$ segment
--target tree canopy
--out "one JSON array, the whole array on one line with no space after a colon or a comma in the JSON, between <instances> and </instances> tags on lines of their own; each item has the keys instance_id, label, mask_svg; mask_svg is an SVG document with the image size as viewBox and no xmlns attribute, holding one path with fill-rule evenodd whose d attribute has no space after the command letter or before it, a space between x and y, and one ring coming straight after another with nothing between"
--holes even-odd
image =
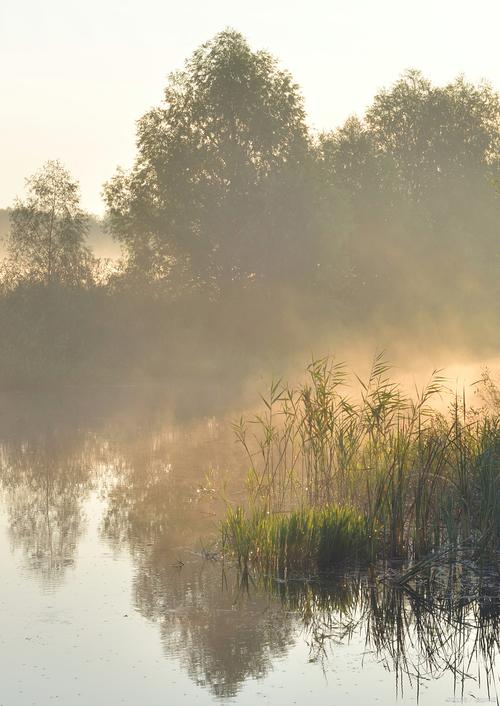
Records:
<instances>
[{"instance_id":1,"label":"tree canopy","mask_svg":"<svg viewBox=\"0 0 500 706\"><path fill-rule=\"evenodd\" d=\"M271 55L263 51L252 51L243 36L227 29L196 50L181 71L171 74L162 105L148 112L138 123L138 154L131 174L118 173L105 187L105 197L110 214L112 231L126 247L131 266L151 270L158 276L184 267L196 281L218 283L234 279L273 274L278 277L282 269L304 261L304 254L297 251L297 237L308 229L303 217L307 188L304 178L304 165L310 154L310 142L306 128L302 98L289 73L281 69Z\"/></svg>"},{"instance_id":2,"label":"tree canopy","mask_svg":"<svg viewBox=\"0 0 500 706\"><path fill-rule=\"evenodd\" d=\"M308 128L301 94L291 75L267 52L252 49L240 33L226 29L195 51L181 70L169 76L162 102L138 120L136 159L130 171L118 170L104 187L109 231L123 248L124 260L99 275L86 244L88 220L79 203L77 183L58 162L51 162L27 182L27 195L11 209L8 268L11 284L35 282L37 287L5 287L0 302L4 357L19 364L22 373L39 370L40 350L46 350L44 368L72 370L78 352L82 368L100 359L110 376L128 360L132 371L162 372L170 364L188 380L202 349L204 366L220 362L224 381L233 362L260 366L265 351L280 358L336 334L410 340L416 330L423 339L444 338L473 345L498 346L498 302L500 298L500 97L488 83L472 84L461 77L443 86L434 84L418 71L408 71L392 85L379 91L363 115L352 116L339 128L320 134ZM62 297L53 297L55 283L65 286Z\"/></svg>"},{"instance_id":3,"label":"tree canopy","mask_svg":"<svg viewBox=\"0 0 500 706\"><path fill-rule=\"evenodd\" d=\"M91 275L92 255L84 243L89 227L89 217L80 207L79 186L59 161L48 161L38 172L26 180L26 195L24 199L17 199L10 213L10 231L7 238L8 258L8 269L12 279L46 284L79 285L86 283Z\"/></svg>"}]
</instances>

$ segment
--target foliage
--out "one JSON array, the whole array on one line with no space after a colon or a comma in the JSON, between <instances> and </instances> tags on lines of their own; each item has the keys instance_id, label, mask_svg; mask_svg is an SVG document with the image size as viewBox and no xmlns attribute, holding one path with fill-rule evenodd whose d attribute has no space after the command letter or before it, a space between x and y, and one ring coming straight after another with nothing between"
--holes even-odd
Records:
<instances>
[{"instance_id":1,"label":"foliage","mask_svg":"<svg viewBox=\"0 0 500 706\"><path fill-rule=\"evenodd\" d=\"M171 74L162 105L148 112L138 123L138 156L131 174L118 173L105 187L105 196L109 209L112 230L127 248L130 266L152 271L158 276L184 276L186 267L193 280L209 285L257 275L278 274L285 256L290 267L303 257L296 239L305 235L300 229L304 222L300 215L308 189L302 172L309 150L302 100L290 75L278 67L276 60L264 51L253 52L240 34L227 29L196 50L182 71Z\"/></svg>"},{"instance_id":2,"label":"foliage","mask_svg":"<svg viewBox=\"0 0 500 706\"><path fill-rule=\"evenodd\" d=\"M27 195L25 199L16 201L10 213L10 232L8 238L7 282L25 282L79 286L87 284L91 280L93 260L90 250L84 245L89 226L89 219L79 205L79 186L71 177L68 171L57 161L48 161L41 170L26 180Z\"/></svg>"},{"instance_id":3,"label":"foliage","mask_svg":"<svg viewBox=\"0 0 500 706\"><path fill-rule=\"evenodd\" d=\"M461 77L446 86L434 86L417 71L409 71L389 88L378 92L363 119L351 118L339 129L321 136L319 146L319 164L327 192L325 199L335 205L336 215L329 216L330 236L343 244L351 277L349 294L350 312L358 318L362 311L368 312L367 323L376 315L385 323L389 315L396 323L415 316L414 301L418 300L420 318L448 321L460 311L466 318L480 311L495 316L490 303L499 296L497 247L500 201L494 187L500 175L500 98L488 84L472 85Z\"/></svg>"},{"instance_id":4,"label":"foliage","mask_svg":"<svg viewBox=\"0 0 500 706\"><path fill-rule=\"evenodd\" d=\"M293 78L266 51L254 51L239 33L226 29L195 51L182 70L169 76L163 102L138 121L137 157L131 172L118 171L105 187L107 229L123 247L123 260L97 262L86 247L88 219L79 206L77 184L58 163L50 162L28 182L27 198L14 204L8 257L1 267L0 323L9 336L0 346L3 379L51 380L83 369L103 379L193 379L193 371L213 371L223 379L229 367L234 378L278 362L284 364L306 348L329 350L333 335L431 347L444 341L455 349L473 349L477 357L498 348L500 281L498 274L498 229L500 221L500 98L488 84L472 85L461 77L446 86L435 86L418 72L408 72L391 86L378 92L364 116L353 117L333 132L317 135L307 127L303 101ZM50 283L50 298L39 291Z\"/></svg>"},{"instance_id":5,"label":"foliage","mask_svg":"<svg viewBox=\"0 0 500 706\"><path fill-rule=\"evenodd\" d=\"M250 561L265 570L280 573L293 569L302 569L314 566L320 569L327 569L338 562L355 559L367 559L370 555L371 539L366 519L356 511L350 508L331 505L320 508L311 508L295 510L288 514L271 514L256 509L248 516L242 507L230 508L222 525L223 544L236 554L241 568L248 569Z\"/></svg>"}]
</instances>

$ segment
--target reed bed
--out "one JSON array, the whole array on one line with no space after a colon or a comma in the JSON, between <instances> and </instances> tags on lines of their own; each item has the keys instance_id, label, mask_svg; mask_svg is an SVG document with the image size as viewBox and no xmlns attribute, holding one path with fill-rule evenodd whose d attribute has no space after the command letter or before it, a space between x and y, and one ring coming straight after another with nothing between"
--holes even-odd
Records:
<instances>
[{"instance_id":1,"label":"reed bed","mask_svg":"<svg viewBox=\"0 0 500 706\"><path fill-rule=\"evenodd\" d=\"M409 396L391 376L391 368L380 354L375 359L367 380L348 375L345 365L325 358L308 365L306 382L294 388L275 381L263 400L263 413L249 420L241 419L233 425L237 440L245 450L249 463L246 504L238 507L229 506L222 528L225 547L246 567L252 562L281 571L301 567L323 569L343 559L384 557L419 558L446 546L472 543L480 555L497 550L500 536L500 408L490 376L484 375L483 386L491 403L468 408L464 394L451 393L441 372L435 371L425 387Z\"/></svg>"}]
</instances>

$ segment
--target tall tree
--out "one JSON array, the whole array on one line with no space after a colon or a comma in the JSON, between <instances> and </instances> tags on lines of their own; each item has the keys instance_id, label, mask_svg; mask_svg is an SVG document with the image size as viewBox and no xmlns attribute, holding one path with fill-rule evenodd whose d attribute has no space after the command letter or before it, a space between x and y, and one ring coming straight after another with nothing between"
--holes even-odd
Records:
<instances>
[{"instance_id":1,"label":"tall tree","mask_svg":"<svg viewBox=\"0 0 500 706\"><path fill-rule=\"evenodd\" d=\"M126 246L130 266L160 276L181 270L197 281L220 283L253 276L279 275L285 270L305 266L310 250L304 242L310 226L304 166L310 151L301 96L290 75L279 68L275 59L265 51L254 52L239 33L227 29L196 50L183 70L170 75L163 104L147 113L138 123L138 156L130 174L119 172L106 184L104 192L108 207L112 232Z\"/></svg>"},{"instance_id":2,"label":"tall tree","mask_svg":"<svg viewBox=\"0 0 500 706\"><path fill-rule=\"evenodd\" d=\"M497 170L500 164L500 97L489 84L472 85L462 77L443 87L434 86L417 71L409 71L388 90L382 90L376 95L373 104L366 114L366 123L381 153L391 158L398 176L400 189L416 199L424 198L443 184L446 188L479 178L483 179L489 169Z\"/></svg>"},{"instance_id":3,"label":"tall tree","mask_svg":"<svg viewBox=\"0 0 500 706\"><path fill-rule=\"evenodd\" d=\"M92 255L84 243L89 227L89 218L80 206L79 185L58 161L48 161L38 172L26 180L26 195L24 199L17 199L10 213L10 232L7 239L10 271L15 280L24 280L47 284L77 285L87 283L91 275Z\"/></svg>"},{"instance_id":4,"label":"tall tree","mask_svg":"<svg viewBox=\"0 0 500 706\"><path fill-rule=\"evenodd\" d=\"M417 71L409 71L390 88L377 93L363 120L350 119L343 128L322 137L320 144L320 159L325 185L332 187L326 197L337 204L342 193L345 212L337 232L349 234L346 246L352 266L354 288L350 300L354 310L367 311L377 305L385 318L388 310L412 309L414 300L435 312L439 306L447 308L452 297L459 307L488 305L498 288L498 241L500 217L500 202L493 186L500 173L500 96L487 84L472 85L460 77L446 86L434 86Z\"/></svg>"}]
</instances>

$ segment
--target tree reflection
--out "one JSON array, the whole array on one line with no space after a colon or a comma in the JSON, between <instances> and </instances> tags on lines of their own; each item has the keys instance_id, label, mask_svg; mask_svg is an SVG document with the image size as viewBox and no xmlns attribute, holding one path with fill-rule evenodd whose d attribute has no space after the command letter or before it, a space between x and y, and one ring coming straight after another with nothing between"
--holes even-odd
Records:
<instances>
[{"instance_id":1,"label":"tree reflection","mask_svg":"<svg viewBox=\"0 0 500 706\"><path fill-rule=\"evenodd\" d=\"M206 687L218 698L234 698L247 678L261 678L270 671L275 660L285 655L296 640L296 622L293 616L285 612L278 603L264 593L256 593L240 582L236 573L232 571L226 573L219 564L208 561L195 561L177 569L154 560L143 563L135 583L135 600L140 613L158 623L166 655L177 658L197 685Z\"/></svg>"},{"instance_id":2,"label":"tree reflection","mask_svg":"<svg viewBox=\"0 0 500 706\"><path fill-rule=\"evenodd\" d=\"M102 532L114 548L129 547L136 564L134 598L139 613L158 624L166 655L177 658L196 684L207 687L217 698L234 697L247 678L263 676L270 670L274 659L286 652L294 640L295 630L294 620L282 610L278 602L241 584L233 571L223 572L221 563L202 558L211 539L218 536L217 516L222 507L218 492L222 483L228 493L235 479L239 485L238 469L242 466L240 453L225 425L206 420L180 431L173 428L152 435L138 434L129 436L120 447L121 454L115 470L115 484L110 490ZM230 468L232 477L226 477Z\"/></svg>"},{"instance_id":3,"label":"tree reflection","mask_svg":"<svg viewBox=\"0 0 500 706\"><path fill-rule=\"evenodd\" d=\"M114 460L114 482L108 493L108 502L103 524L103 534L114 547L127 545L133 553L142 552L146 546L153 546L156 553L172 561L208 543L218 535L218 515L224 505L221 499L222 492L230 492L231 486L238 486L244 474L241 451L235 444L228 424L209 419L179 428L173 425L153 430L139 429L122 436L109 451Z\"/></svg>"},{"instance_id":4,"label":"tree reflection","mask_svg":"<svg viewBox=\"0 0 500 706\"><path fill-rule=\"evenodd\" d=\"M23 441L14 440L2 443L0 483L3 489L9 517L9 532L13 546L20 548L30 569L37 573L45 586L58 584L63 580L66 569L74 564L77 545L83 531L84 519L82 506L91 486L91 469L88 450L80 435L70 438L53 433Z\"/></svg>"}]
</instances>

